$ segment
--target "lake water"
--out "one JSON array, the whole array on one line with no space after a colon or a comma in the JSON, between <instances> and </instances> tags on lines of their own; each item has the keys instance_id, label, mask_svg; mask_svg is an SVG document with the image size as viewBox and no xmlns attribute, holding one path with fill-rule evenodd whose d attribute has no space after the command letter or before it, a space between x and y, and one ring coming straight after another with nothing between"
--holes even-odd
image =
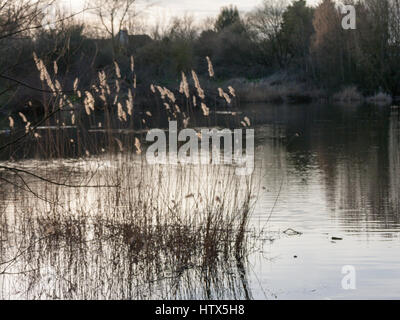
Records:
<instances>
[{"instance_id":1,"label":"lake water","mask_svg":"<svg viewBox=\"0 0 400 320\"><path fill-rule=\"evenodd\" d=\"M396 299L400 298L400 178L400 121L398 111L366 106L354 107L289 106L282 108L272 107L267 113L271 115L270 124L261 127L257 136L265 136L257 157L262 160L263 190L256 207L254 219L264 222L282 186L276 206L268 223L268 229L279 234L274 241L265 245L262 255L254 257L252 269L254 290L254 296L258 298L265 297L283 299L350 299L363 298ZM354 266L356 273L356 290L343 290L341 282L343 278L342 267L347 265ZM288 145L266 138L278 129L290 135L297 132L301 135ZM301 236L278 233L289 228L302 232ZM342 238L334 241L331 237Z\"/></svg>"},{"instance_id":2,"label":"lake water","mask_svg":"<svg viewBox=\"0 0 400 320\"><path fill-rule=\"evenodd\" d=\"M227 274L231 271L221 268L215 278L228 277L227 281L214 286L215 294L208 297L228 297L262 299L356 299L361 298L400 299L400 118L398 109L374 106L282 105L250 105L243 108L255 127L256 149L256 180L259 190L249 227L256 232L264 231L254 239L255 244L247 260L230 279ZM45 269L28 281L26 274L16 274L21 266L17 264L6 274L0 275L0 286L3 298L46 298L69 297L61 294L61 275L71 273L57 269L77 267L68 257L64 247L61 253L31 267ZM157 288L157 295L152 294L122 295L105 293L99 297L124 298L205 298L191 287L189 281L179 285L179 293ZM14 198L2 197L1 207L6 211L9 222L14 211L26 211L23 192L12 193ZM98 282L88 285L124 292L127 281L125 273L118 269L115 279L107 278L114 284ZM343 266L354 266L356 287L353 291L342 288ZM81 285L92 276L85 271L76 278L69 277L69 282L78 281ZM72 191L68 195L62 194L71 203L78 200ZM89 297L81 291L72 298ZM101 263L94 258L87 264L97 265ZM0 250L8 238L3 235ZM95 267L97 277L101 272L101 268ZM58 164L54 162L52 169L57 171ZM96 204L88 201L87 205L92 207ZM34 293L27 293L35 286ZM79 177L79 169L73 173ZM2 186L3 194L8 191ZM230 292L228 286L235 287ZM111 260L112 254L106 254ZM20 246L16 240L15 247Z\"/></svg>"}]
</instances>

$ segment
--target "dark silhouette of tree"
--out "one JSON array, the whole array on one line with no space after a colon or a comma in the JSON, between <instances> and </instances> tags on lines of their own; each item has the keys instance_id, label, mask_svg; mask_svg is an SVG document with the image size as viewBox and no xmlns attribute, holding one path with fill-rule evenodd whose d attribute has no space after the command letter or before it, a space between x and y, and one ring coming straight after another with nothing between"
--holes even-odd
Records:
<instances>
[{"instance_id":1,"label":"dark silhouette of tree","mask_svg":"<svg viewBox=\"0 0 400 320\"><path fill-rule=\"evenodd\" d=\"M221 32L229 28L232 29L232 28L238 31L240 31L243 27L242 21L238 10L237 7L233 7L231 4L231 6L222 8L220 13L215 23L215 29L217 32Z\"/></svg>"},{"instance_id":2,"label":"dark silhouette of tree","mask_svg":"<svg viewBox=\"0 0 400 320\"><path fill-rule=\"evenodd\" d=\"M285 43L289 56L297 60L297 63L305 61L309 54L310 39L314 32L313 22L314 8L308 7L305 0L297 0L287 7L287 8L283 14L282 18L281 37ZM305 68L306 68L306 64L302 63Z\"/></svg>"},{"instance_id":3,"label":"dark silhouette of tree","mask_svg":"<svg viewBox=\"0 0 400 320\"><path fill-rule=\"evenodd\" d=\"M258 7L248 15L248 23L250 28L253 32L254 39L260 51L259 60L265 65L270 66L279 65L279 67L285 67L287 60L287 54L288 54L281 30L283 17L283 13L285 12L287 4L281 0L264 0L261 6Z\"/></svg>"}]
</instances>

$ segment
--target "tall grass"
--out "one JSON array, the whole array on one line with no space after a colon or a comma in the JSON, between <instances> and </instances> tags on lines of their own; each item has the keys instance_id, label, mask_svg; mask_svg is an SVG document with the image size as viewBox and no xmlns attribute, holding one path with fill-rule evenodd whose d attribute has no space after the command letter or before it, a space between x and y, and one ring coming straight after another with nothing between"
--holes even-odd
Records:
<instances>
[{"instance_id":1,"label":"tall grass","mask_svg":"<svg viewBox=\"0 0 400 320\"><path fill-rule=\"evenodd\" d=\"M366 98L366 101L369 103L380 105L389 105L392 103L393 99L390 95L381 91L378 91L377 93L373 95Z\"/></svg>"},{"instance_id":2,"label":"tall grass","mask_svg":"<svg viewBox=\"0 0 400 320\"><path fill-rule=\"evenodd\" d=\"M332 96L332 100L336 102L347 103L356 102L360 102L364 100L363 96L362 95L358 90L356 86L347 86L340 91L336 93Z\"/></svg>"},{"instance_id":3,"label":"tall grass","mask_svg":"<svg viewBox=\"0 0 400 320\"><path fill-rule=\"evenodd\" d=\"M237 177L232 166L190 165L148 165L145 161L143 136L150 127L159 125L155 111L135 108L136 81L133 61L130 75L122 75L116 63L113 78L101 71L89 91L79 87L79 79L75 80L71 92L63 89L56 75L51 76L39 58L34 57L50 102L43 119L35 122L25 115L10 119L11 144L1 150L8 161L2 163L0 171L0 187L5 189L0 200L0 277L3 284L0 294L2 298L126 299L151 298L250 298L244 268L250 247L247 227L253 206L255 189L252 177ZM206 105L205 94L193 70L193 91L184 73L182 77L182 91L179 96L165 87L153 85L154 103L160 107L159 117L177 121L182 128L190 125L195 113L202 116L207 124L211 107ZM229 91L233 101L234 89L230 87ZM20 160L13 163L12 157ZM250 121L243 122L246 127Z\"/></svg>"},{"instance_id":4,"label":"tall grass","mask_svg":"<svg viewBox=\"0 0 400 320\"><path fill-rule=\"evenodd\" d=\"M43 93L44 117L37 119L31 118L29 107L26 114L21 113L10 116L9 120L12 137L18 139L24 135L24 141L30 140L30 144L25 145L33 156L45 158L54 157L77 156L105 152L116 152L126 149L130 150L138 138L141 143L147 130L155 127L159 128L168 127L168 121L176 120L179 128L216 125L215 117L211 117L217 108L230 110L235 106L236 98L235 90L230 86L225 89L219 88L207 93L212 99L208 98L194 69L188 74L182 73L180 90L176 91L153 83L148 90L151 94L145 103L137 103L136 98L138 89L134 61L132 56L129 71L123 73L115 61L113 69L99 70L97 78L93 79L89 86L82 87L78 78L68 84L56 72L57 68L54 63L53 71L49 71L42 60L34 54L35 62L40 74L41 86ZM241 126L242 120L233 111L230 120L230 126ZM4 159L16 150L11 147L6 149L0 146L0 152L8 152ZM212 69L211 59L205 59L205 63Z\"/></svg>"},{"instance_id":5,"label":"tall grass","mask_svg":"<svg viewBox=\"0 0 400 320\"><path fill-rule=\"evenodd\" d=\"M274 75L256 82L252 82L238 79L227 82L237 87L236 92L241 102L249 102L254 103L261 102L284 103L293 103L310 102L322 98L322 94L321 92L294 79L291 79L284 75Z\"/></svg>"},{"instance_id":6,"label":"tall grass","mask_svg":"<svg viewBox=\"0 0 400 320\"><path fill-rule=\"evenodd\" d=\"M249 247L247 225L253 202L252 195L254 191L251 178L236 176L232 167L149 166L142 162L142 155L120 154L111 157L106 155L83 161L62 161L60 165L53 162L46 164L25 162L24 169L37 165L36 172L44 177L75 184L82 183L82 179L90 180L91 188L69 188L26 177L24 183L16 183L8 192L4 193L2 203L7 199L11 200L2 213L0 276L5 283L14 284L17 289L3 288L3 297L56 298L142 298L146 296L156 298L200 297L205 298L217 297L234 298L236 292L187 287L190 281L210 281L210 286L217 285L219 276L224 268L236 270L238 263L244 263ZM153 292L160 283L165 285L163 294ZM166 284L176 282L182 292L173 292L178 289ZM34 190L35 195L25 190L27 184ZM11 173L4 178L13 182ZM206 276L210 271L216 278ZM47 285L47 280L55 285Z\"/></svg>"}]
</instances>

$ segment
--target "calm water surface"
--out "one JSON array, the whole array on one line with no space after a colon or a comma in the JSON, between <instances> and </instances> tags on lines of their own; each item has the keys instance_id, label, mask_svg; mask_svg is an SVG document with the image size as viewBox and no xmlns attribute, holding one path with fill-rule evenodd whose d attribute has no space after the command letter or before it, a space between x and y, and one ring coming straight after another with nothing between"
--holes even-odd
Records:
<instances>
[{"instance_id":1,"label":"calm water surface","mask_svg":"<svg viewBox=\"0 0 400 320\"><path fill-rule=\"evenodd\" d=\"M265 297L283 299L301 298L310 299L367 298L400 299L400 194L400 122L398 112L377 107L360 106L354 107L289 106L283 108L271 107L266 114L268 123L259 128L257 137L261 137L257 157L261 168L263 189L256 207L254 221L261 224L267 221L273 204L279 195L275 208L267 225L270 232L279 234L271 243L266 242L262 254L253 257L252 264L253 293L256 298ZM343 290L341 284L343 276L341 272L344 265L353 265L356 271L356 290ZM288 142L273 139L277 131L289 135L299 133L300 137ZM278 233L289 228L302 232L301 236ZM344 239L333 241L332 237Z\"/></svg>"},{"instance_id":2,"label":"calm water surface","mask_svg":"<svg viewBox=\"0 0 400 320\"><path fill-rule=\"evenodd\" d=\"M373 106L333 106L323 105L289 106L249 105L244 108L256 129L256 174L260 189L251 223L252 228L265 230L245 267L249 286L249 297L257 299L350 299L363 298L396 299L400 298L400 146L400 119L398 109ZM356 290L342 290L342 266L353 265L356 271ZM300 234L291 234L288 229L296 230Z\"/></svg>"}]
</instances>

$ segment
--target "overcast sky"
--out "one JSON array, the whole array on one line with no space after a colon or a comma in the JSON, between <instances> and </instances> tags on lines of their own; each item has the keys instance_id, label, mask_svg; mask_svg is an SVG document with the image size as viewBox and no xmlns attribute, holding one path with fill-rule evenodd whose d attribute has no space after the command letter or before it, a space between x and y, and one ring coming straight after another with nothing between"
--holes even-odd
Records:
<instances>
[{"instance_id":1,"label":"overcast sky","mask_svg":"<svg viewBox=\"0 0 400 320\"><path fill-rule=\"evenodd\" d=\"M231 4L237 6L240 11L249 11L259 4L260 4L261 0L200 0L196 1L190 0L157 0L152 10L156 11L160 10L166 12L170 15L173 15L177 13L183 14L187 12L194 15L198 18L217 15L219 11L222 6L226 6Z\"/></svg>"},{"instance_id":2,"label":"overcast sky","mask_svg":"<svg viewBox=\"0 0 400 320\"><path fill-rule=\"evenodd\" d=\"M160 20L168 20L170 17L183 15L186 13L193 16L197 19L200 20L209 16L214 17L219 13L221 7L226 6L231 4L238 7L239 10L243 13L251 10L262 3L262 0L186 0L137 0L140 7L142 3L152 4L146 11L146 16L149 21ZM74 10L81 8L85 1L79 0L62 0L66 6ZM319 0L306 0L310 4L315 4Z\"/></svg>"}]
</instances>

